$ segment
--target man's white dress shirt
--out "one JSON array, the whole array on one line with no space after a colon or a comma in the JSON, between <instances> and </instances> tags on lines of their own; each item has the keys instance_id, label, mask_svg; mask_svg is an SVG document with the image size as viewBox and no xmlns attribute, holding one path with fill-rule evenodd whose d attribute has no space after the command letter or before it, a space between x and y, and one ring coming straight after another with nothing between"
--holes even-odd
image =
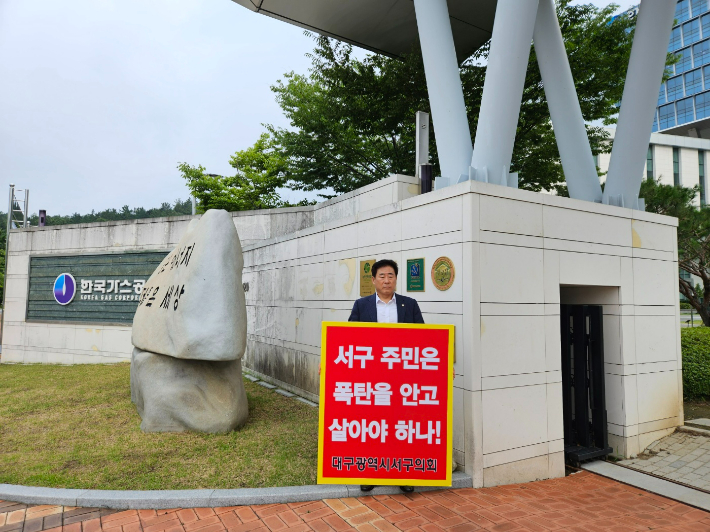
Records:
<instances>
[{"instance_id":1,"label":"man's white dress shirt","mask_svg":"<svg viewBox=\"0 0 710 532\"><path fill-rule=\"evenodd\" d=\"M379 323L397 323L398 319L396 301L396 297L393 293L392 299L386 303L380 299L379 294L376 293L376 299L377 321Z\"/></svg>"}]
</instances>

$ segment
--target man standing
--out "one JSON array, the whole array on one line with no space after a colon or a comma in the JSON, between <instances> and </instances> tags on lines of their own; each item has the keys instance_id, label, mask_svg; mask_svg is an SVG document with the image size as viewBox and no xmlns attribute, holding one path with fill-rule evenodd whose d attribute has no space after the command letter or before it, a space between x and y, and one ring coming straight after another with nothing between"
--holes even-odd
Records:
<instances>
[{"instance_id":1,"label":"man standing","mask_svg":"<svg viewBox=\"0 0 710 532\"><path fill-rule=\"evenodd\" d=\"M395 294L397 282L398 266L396 262L385 258L374 263L371 270L374 285L376 290L375 294L358 299L355 303L348 321L359 322L402 323L425 323L416 300L402 295Z\"/></svg>"},{"instance_id":2,"label":"man standing","mask_svg":"<svg viewBox=\"0 0 710 532\"><path fill-rule=\"evenodd\" d=\"M398 265L394 260L384 259L374 263L371 270L376 293L359 299L355 303L348 321L357 322L400 323L425 323L416 300L405 296L395 294L398 271ZM414 491L412 486L400 486L401 490L407 493ZM361 491L370 491L375 487L371 485L361 485Z\"/></svg>"}]
</instances>

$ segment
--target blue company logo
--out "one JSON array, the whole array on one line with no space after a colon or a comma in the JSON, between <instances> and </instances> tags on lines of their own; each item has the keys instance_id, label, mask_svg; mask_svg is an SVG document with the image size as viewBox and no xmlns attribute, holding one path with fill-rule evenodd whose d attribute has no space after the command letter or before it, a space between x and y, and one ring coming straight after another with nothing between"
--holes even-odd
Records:
<instances>
[{"instance_id":1,"label":"blue company logo","mask_svg":"<svg viewBox=\"0 0 710 532\"><path fill-rule=\"evenodd\" d=\"M68 273L62 273L57 278L54 283L53 291L55 300L61 305L66 305L72 302L76 293L76 283L74 277Z\"/></svg>"}]
</instances>

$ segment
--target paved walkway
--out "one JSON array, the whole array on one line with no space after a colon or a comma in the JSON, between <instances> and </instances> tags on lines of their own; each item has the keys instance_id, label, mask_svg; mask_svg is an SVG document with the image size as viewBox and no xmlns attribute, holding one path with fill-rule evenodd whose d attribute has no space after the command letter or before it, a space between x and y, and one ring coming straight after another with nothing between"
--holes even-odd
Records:
<instances>
[{"instance_id":1,"label":"paved walkway","mask_svg":"<svg viewBox=\"0 0 710 532\"><path fill-rule=\"evenodd\" d=\"M486 489L459 489L387 496L370 496L299 503L236 507L122 511L54 506L32 506L0 501L0 532L162 532L308 532L468 532L486 530L498 532L559 530L629 532L647 530L710 531L710 513L586 472L582 472L560 479Z\"/></svg>"},{"instance_id":2,"label":"paved walkway","mask_svg":"<svg viewBox=\"0 0 710 532\"><path fill-rule=\"evenodd\" d=\"M618 463L645 473L650 473L695 487L710 491L710 437L678 431L653 443L635 459L625 460Z\"/></svg>"}]
</instances>

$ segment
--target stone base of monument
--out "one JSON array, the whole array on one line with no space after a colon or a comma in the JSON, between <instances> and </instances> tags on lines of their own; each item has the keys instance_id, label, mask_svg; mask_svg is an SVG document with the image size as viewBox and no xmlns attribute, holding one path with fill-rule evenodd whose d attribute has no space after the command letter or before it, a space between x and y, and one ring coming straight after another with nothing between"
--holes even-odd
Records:
<instances>
[{"instance_id":1,"label":"stone base of monument","mask_svg":"<svg viewBox=\"0 0 710 532\"><path fill-rule=\"evenodd\" d=\"M142 419L141 429L146 432L173 432L194 431L212 433L222 433L232 431L245 423L248 416L248 406L245 388L243 384L240 359L225 362L181 359L149 352L134 348L130 370L131 399Z\"/></svg>"}]
</instances>

